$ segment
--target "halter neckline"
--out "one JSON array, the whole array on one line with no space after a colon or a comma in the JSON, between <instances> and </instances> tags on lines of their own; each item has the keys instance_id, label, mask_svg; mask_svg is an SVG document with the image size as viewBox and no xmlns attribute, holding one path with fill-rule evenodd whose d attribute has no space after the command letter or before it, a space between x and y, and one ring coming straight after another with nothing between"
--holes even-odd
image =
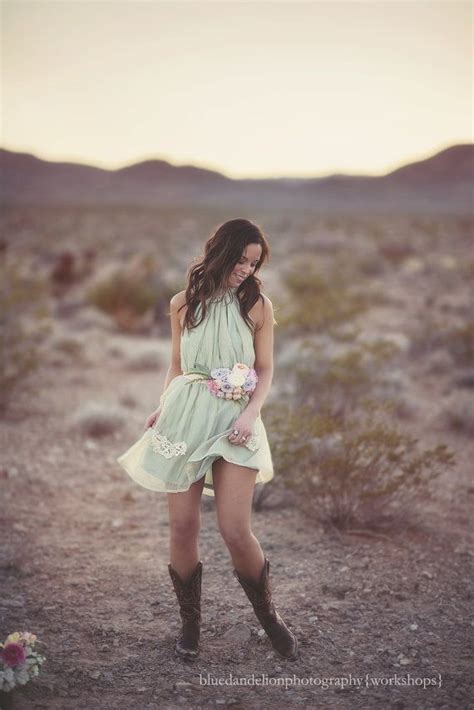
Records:
<instances>
[{"instance_id":1,"label":"halter neckline","mask_svg":"<svg viewBox=\"0 0 474 710\"><path fill-rule=\"evenodd\" d=\"M231 286L216 294L210 302L220 302L226 299L230 296L230 303L236 298L236 293L238 289L238 286Z\"/></svg>"}]
</instances>

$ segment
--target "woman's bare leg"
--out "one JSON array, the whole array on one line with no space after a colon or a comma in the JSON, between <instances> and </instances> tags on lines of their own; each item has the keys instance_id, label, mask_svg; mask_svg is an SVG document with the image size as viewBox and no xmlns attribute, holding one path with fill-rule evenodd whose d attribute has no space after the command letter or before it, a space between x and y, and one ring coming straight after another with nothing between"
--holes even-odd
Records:
<instances>
[{"instance_id":1,"label":"woman's bare leg","mask_svg":"<svg viewBox=\"0 0 474 710\"><path fill-rule=\"evenodd\" d=\"M258 541L252 533L250 524L252 499L257 471L228 462L223 459L217 459L213 466L213 477L220 531L229 549L239 581L252 604L256 615L276 651L283 657L296 660L298 652L298 640L292 631L288 628L273 604L268 574L265 570L265 557ZM260 582L262 571L264 575Z\"/></svg>"},{"instance_id":2,"label":"woman's bare leg","mask_svg":"<svg viewBox=\"0 0 474 710\"><path fill-rule=\"evenodd\" d=\"M224 458L218 458L213 465L213 480L219 529L230 553L235 568L244 576L252 580L258 581L264 565L264 554L260 545L251 528L251 509L257 470L227 462Z\"/></svg>"},{"instance_id":3,"label":"woman's bare leg","mask_svg":"<svg viewBox=\"0 0 474 710\"><path fill-rule=\"evenodd\" d=\"M199 553L198 542L201 520L201 513L200 508L202 491L204 484L204 477L192 484L189 491L167 494L168 502L170 529L170 563L184 582L187 580L195 569L199 560Z\"/></svg>"}]
</instances>

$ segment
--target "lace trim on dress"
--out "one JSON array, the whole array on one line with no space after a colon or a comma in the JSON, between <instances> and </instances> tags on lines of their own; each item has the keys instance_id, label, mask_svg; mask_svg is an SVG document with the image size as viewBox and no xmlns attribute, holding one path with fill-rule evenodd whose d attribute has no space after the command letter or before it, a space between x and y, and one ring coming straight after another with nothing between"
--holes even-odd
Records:
<instances>
[{"instance_id":1,"label":"lace trim on dress","mask_svg":"<svg viewBox=\"0 0 474 710\"><path fill-rule=\"evenodd\" d=\"M154 430L151 439L151 445L154 452L168 458L185 454L187 448L187 444L185 441L177 442L174 445L165 435L161 434Z\"/></svg>"}]
</instances>

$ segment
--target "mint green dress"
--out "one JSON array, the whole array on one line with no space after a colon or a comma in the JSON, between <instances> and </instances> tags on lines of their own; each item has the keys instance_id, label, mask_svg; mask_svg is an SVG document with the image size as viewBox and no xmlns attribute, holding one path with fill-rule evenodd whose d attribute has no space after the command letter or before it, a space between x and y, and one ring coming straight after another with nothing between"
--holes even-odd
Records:
<instances>
[{"instance_id":1,"label":"mint green dress","mask_svg":"<svg viewBox=\"0 0 474 710\"><path fill-rule=\"evenodd\" d=\"M220 398L210 392L203 380L204 373L215 368L232 368L238 362L253 368L255 357L252 332L241 315L236 287L229 287L221 296L209 301L205 318L197 327L183 332L181 336L181 367L183 374L172 379L162 396L161 413L155 423L126 451L117 460L132 479L145 488L166 493L186 491L195 482L205 476L203 494L214 496L212 465L215 460L221 457L230 462L257 470L256 483L266 483L274 477L272 457L264 424L258 415L252 433L245 444L234 445L227 439L234 427L234 423L248 401ZM200 303L196 314L199 320L201 307Z\"/></svg>"}]
</instances>

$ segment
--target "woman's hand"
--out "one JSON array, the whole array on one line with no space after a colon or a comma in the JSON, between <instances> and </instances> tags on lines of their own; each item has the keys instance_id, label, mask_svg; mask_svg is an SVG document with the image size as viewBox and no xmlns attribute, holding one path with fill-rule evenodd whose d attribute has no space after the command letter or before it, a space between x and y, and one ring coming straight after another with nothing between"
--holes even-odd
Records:
<instances>
[{"instance_id":1,"label":"woman's hand","mask_svg":"<svg viewBox=\"0 0 474 710\"><path fill-rule=\"evenodd\" d=\"M159 417L161 413L161 407L159 407L147 417L144 428L145 432L148 428L152 427Z\"/></svg>"},{"instance_id":2,"label":"woman's hand","mask_svg":"<svg viewBox=\"0 0 474 710\"><path fill-rule=\"evenodd\" d=\"M252 435L252 434L257 417L257 415L250 412L251 411L244 410L235 421L231 433L227 436L230 443L237 445L245 445L246 443ZM236 430L238 430L238 434L232 433Z\"/></svg>"}]
</instances>

